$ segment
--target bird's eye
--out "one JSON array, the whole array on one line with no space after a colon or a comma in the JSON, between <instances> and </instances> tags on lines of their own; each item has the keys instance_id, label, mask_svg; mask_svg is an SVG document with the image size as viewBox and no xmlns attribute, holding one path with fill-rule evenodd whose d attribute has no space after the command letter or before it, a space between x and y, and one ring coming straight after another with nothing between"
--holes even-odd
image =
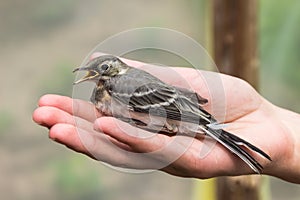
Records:
<instances>
[{"instance_id":1,"label":"bird's eye","mask_svg":"<svg viewBox=\"0 0 300 200\"><path fill-rule=\"evenodd\" d=\"M101 65L101 70L106 71L109 67L110 66L106 64L102 64L104 65Z\"/></svg>"}]
</instances>

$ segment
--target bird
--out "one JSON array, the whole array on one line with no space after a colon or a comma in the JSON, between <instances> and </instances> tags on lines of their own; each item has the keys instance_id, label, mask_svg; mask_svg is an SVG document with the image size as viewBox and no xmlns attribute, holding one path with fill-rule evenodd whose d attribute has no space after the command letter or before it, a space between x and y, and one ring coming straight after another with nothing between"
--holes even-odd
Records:
<instances>
[{"instance_id":1,"label":"bird","mask_svg":"<svg viewBox=\"0 0 300 200\"><path fill-rule=\"evenodd\" d=\"M86 75L73 83L75 85L87 81L91 81L95 83L95 87L92 93L90 100L99 112L106 116L112 116L142 129L153 132L171 135L180 134L190 136L194 136L199 134L207 136L215 140L246 163L255 173L260 174L264 167L251 155L246 150L250 150L271 161L271 157L262 150L243 139L227 131L223 130L217 120L208 112L203 107L209 101L192 90L173 86L164 82L155 76L143 70L128 65L119 58L112 55L102 55L91 60L82 67L75 68L72 72L87 71Z\"/></svg>"}]
</instances>

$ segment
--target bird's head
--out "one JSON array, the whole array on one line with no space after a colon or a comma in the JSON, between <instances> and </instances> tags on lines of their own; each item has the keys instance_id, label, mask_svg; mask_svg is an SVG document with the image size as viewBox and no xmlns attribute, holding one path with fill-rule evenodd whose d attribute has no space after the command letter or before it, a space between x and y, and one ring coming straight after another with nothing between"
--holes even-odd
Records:
<instances>
[{"instance_id":1,"label":"bird's head","mask_svg":"<svg viewBox=\"0 0 300 200\"><path fill-rule=\"evenodd\" d=\"M85 66L74 69L73 72L82 71L87 71L87 74L83 77L75 82L73 83L76 84L86 81L92 81L97 82L100 80L104 80L102 81L108 80L108 79L117 75L121 75L127 71L129 67L117 57L110 55L103 55L105 56L100 56L95 58L88 62Z\"/></svg>"}]
</instances>

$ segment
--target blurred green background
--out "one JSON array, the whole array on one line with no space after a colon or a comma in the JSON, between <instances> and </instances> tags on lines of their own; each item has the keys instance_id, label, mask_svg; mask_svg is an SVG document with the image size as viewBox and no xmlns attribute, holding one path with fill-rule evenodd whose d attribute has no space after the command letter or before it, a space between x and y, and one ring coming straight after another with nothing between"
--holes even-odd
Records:
<instances>
[{"instance_id":1,"label":"blurred green background","mask_svg":"<svg viewBox=\"0 0 300 200\"><path fill-rule=\"evenodd\" d=\"M0 58L1 74L0 83L1 87L0 100L0 198L13 200L58 199L90 199L129 199L171 199L175 200L192 199L193 191L193 180L174 177L158 172L142 175L121 173L86 157L73 152L49 140L47 136L47 130L38 126L32 122L31 114L36 106L38 98L43 94L50 93L56 93L71 96L74 76L71 72L74 67L79 65L94 46L108 37L121 31L137 27L154 26L174 29L184 33L193 38L205 47L208 45L207 40L208 5L206 0L181 1L177 0L156 1L134 0L129 2L123 1L93 0L89 1L69 0L29 0L25 1L15 0L0 0ZM261 0L259 5L260 35L259 43L261 66L260 73L261 93L274 104L300 112L300 55L300 1L294 0L281 1ZM272 199L298 199L300 195L300 187L271 177L271 189Z\"/></svg>"}]
</instances>

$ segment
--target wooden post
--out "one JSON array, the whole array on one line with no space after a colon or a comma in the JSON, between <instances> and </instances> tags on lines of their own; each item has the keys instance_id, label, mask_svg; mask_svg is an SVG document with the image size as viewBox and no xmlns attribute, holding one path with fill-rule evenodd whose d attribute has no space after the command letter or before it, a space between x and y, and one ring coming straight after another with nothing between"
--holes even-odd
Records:
<instances>
[{"instance_id":1,"label":"wooden post","mask_svg":"<svg viewBox=\"0 0 300 200\"><path fill-rule=\"evenodd\" d=\"M213 13L214 51L214 55L215 61L221 72L242 78L246 80L256 88L258 84L257 73L258 66L257 49L257 5L258 7L257 0L214 0L213 10L214 14Z\"/></svg>"},{"instance_id":2,"label":"wooden post","mask_svg":"<svg viewBox=\"0 0 300 200\"><path fill-rule=\"evenodd\" d=\"M258 76L257 71L258 67L257 46L257 0L213 0L213 44L214 58L220 72L239 77L247 81L257 89L258 83ZM217 179L217 196L219 200L223 199L230 200L243 200L247 199L256 200L260 199L260 195L261 176L240 176L238 177L223 177Z\"/></svg>"}]
</instances>

